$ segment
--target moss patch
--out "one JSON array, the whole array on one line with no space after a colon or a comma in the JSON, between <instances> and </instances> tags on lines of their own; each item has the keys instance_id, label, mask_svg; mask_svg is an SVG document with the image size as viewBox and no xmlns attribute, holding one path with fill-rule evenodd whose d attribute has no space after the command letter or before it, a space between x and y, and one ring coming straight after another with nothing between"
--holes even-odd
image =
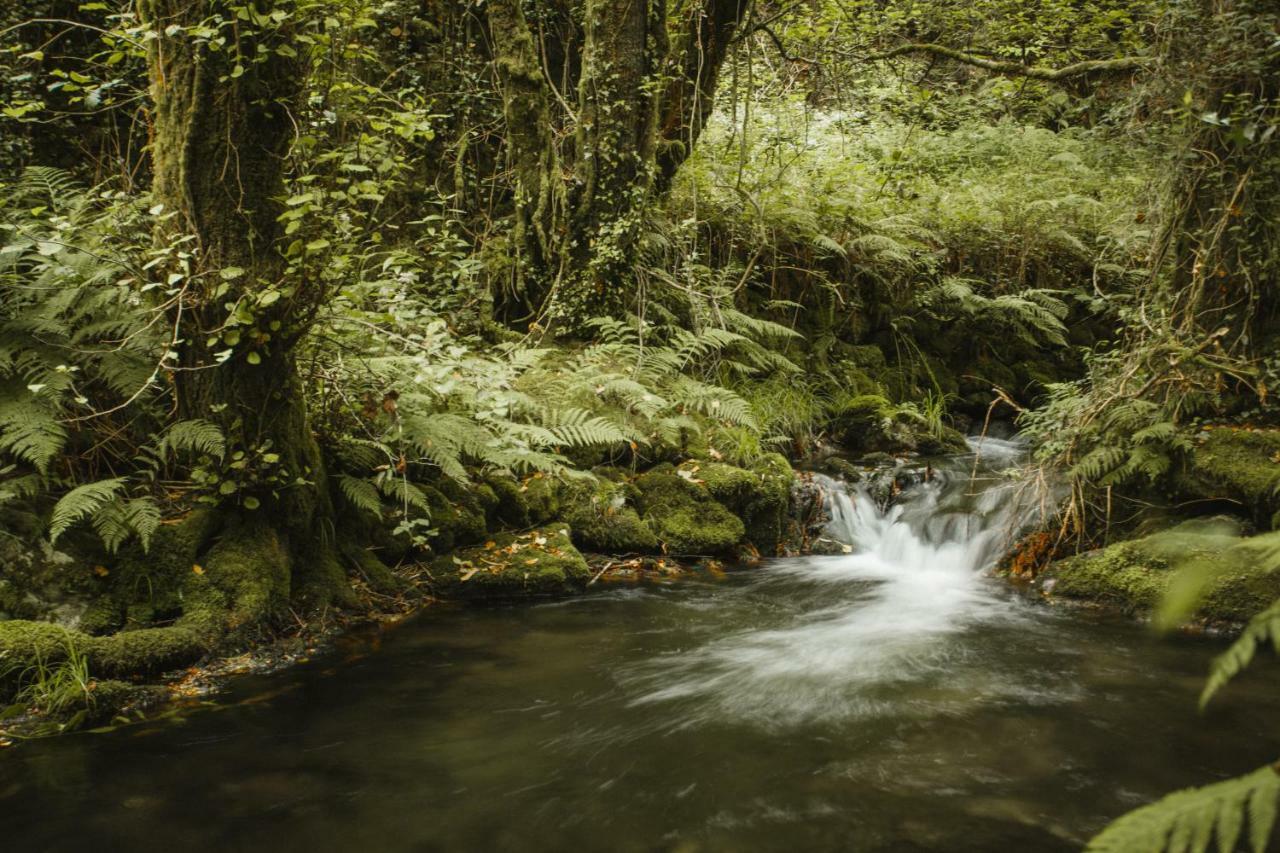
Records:
<instances>
[{"instance_id":1,"label":"moss patch","mask_svg":"<svg viewBox=\"0 0 1280 853\"><path fill-rule=\"evenodd\" d=\"M696 482L691 471L678 472L672 465L663 464L638 477L635 484L639 491L642 517L669 553L713 555L726 553L743 540L746 532L742 521L712 496L706 486Z\"/></svg>"},{"instance_id":2,"label":"moss patch","mask_svg":"<svg viewBox=\"0 0 1280 853\"><path fill-rule=\"evenodd\" d=\"M1208 501L1220 500L1234 502L1264 530L1276 527L1274 517L1280 507L1280 430L1254 430L1220 427L1210 430L1195 449L1176 484L1177 489L1184 498Z\"/></svg>"},{"instance_id":3,"label":"moss patch","mask_svg":"<svg viewBox=\"0 0 1280 853\"><path fill-rule=\"evenodd\" d=\"M595 480L571 484L567 491L562 517L570 526L574 542L591 550L608 553L645 553L655 551L659 544L657 536L639 515L635 506L639 496L638 490L626 481L624 473L613 469L599 469Z\"/></svg>"},{"instance_id":4,"label":"moss patch","mask_svg":"<svg viewBox=\"0 0 1280 853\"><path fill-rule=\"evenodd\" d=\"M1051 595L1103 603L1129 613L1148 613L1159 607L1166 594L1203 584L1203 595L1193 617L1212 623L1242 623L1280 597L1280 532L1241 539L1237 528L1219 519L1187 522L1170 530L1053 563L1041 577L1053 579Z\"/></svg>"},{"instance_id":5,"label":"moss patch","mask_svg":"<svg viewBox=\"0 0 1280 853\"><path fill-rule=\"evenodd\" d=\"M582 589L591 576L585 560L572 543L567 525L555 524L523 534L504 533L485 544L440 557L432 562L430 572L433 589L440 597L476 600L501 600L562 595Z\"/></svg>"}]
</instances>

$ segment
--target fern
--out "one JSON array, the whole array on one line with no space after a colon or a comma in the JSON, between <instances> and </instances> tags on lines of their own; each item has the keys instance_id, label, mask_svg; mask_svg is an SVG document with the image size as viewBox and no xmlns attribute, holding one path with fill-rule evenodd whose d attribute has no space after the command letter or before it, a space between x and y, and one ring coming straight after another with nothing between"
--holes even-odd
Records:
<instances>
[{"instance_id":1,"label":"fern","mask_svg":"<svg viewBox=\"0 0 1280 853\"><path fill-rule=\"evenodd\" d=\"M1249 847L1255 853L1263 853L1267 847L1280 803L1280 765L1269 765L1244 776L1204 787L1175 792L1152 804L1125 815L1110 825L1090 842L1087 848L1088 853L1163 853L1169 851L1205 853L1214 839L1219 853L1233 853L1247 822L1249 831L1247 839Z\"/></svg>"},{"instance_id":2,"label":"fern","mask_svg":"<svg viewBox=\"0 0 1280 853\"><path fill-rule=\"evenodd\" d=\"M150 496L128 500L116 499L91 512L91 524L109 553L115 553L129 538L136 536L145 551L149 550L151 539L161 523L161 514L159 505Z\"/></svg>"},{"instance_id":3,"label":"fern","mask_svg":"<svg viewBox=\"0 0 1280 853\"><path fill-rule=\"evenodd\" d=\"M60 498L53 508L49 529L50 541L54 542L73 525L79 521L98 512L111 503L126 486L127 482L125 478L121 477L84 484L75 488Z\"/></svg>"},{"instance_id":4,"label":"fern","mask_svg":"<svg viewBox=\"0 0 1280 853\"><path fill-rule=\"evenodd\" d=\"M370 481L346 474L337 474L336 478L340 492L353 508L381 517L382 506L378 488Z\"/></svg>"},{"instance_id":5,"label":"fern","mask_svg":"<svg viewBox=\"0 0 1280 853\"><path fill-rule=\"evenodd\" d=\"M162 456L169 454L186 453L207 455L220 460L225 454L225 437L220 427L212 422L200 418L175 422L165 433L159 445Z\"/></svg>"},{"instance_id":6,"label":"fern","mask_svg":"<svg viewBox=\"0 0 1280 853\"><path fill-rule=\"evenodd\" d=\"M1205 707L1222 687L1251 663L1258 648L1270 641L1276 652L1280 655L1280 600L1252 618L1241 634L1228 649L1213 661L1208 678L1200 698L1201 708Z\"/></svg>"}]
</instances>

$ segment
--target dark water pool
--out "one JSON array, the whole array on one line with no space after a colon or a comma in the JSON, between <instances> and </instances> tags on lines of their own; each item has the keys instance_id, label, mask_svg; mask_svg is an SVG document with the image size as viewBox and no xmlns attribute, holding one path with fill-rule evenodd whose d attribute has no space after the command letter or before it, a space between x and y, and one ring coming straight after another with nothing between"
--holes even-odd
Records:
<instances>
[{"instance_id":1,"label":"dark water pool","mask_svg":"<svg viewBox=\"0 0 1280 853\"><path fill-rule=\"evenodd\" d=\"M1060 614L1013 600L979 582L983 606L1003 607L1005 617L977 619L875 659L851 680L809 670L804 660L765 660L793 640L823 644L837 614L875 605L875 584L799 578L784 565L719 581L618 589L561 604L496 610L434 610L368 644L353 644L296 671L244 680L214 710L110 733L42 741L0 754L4 850L376 851L1070 850L1113 816L1171 789L1251 769L1280 751L1273 726L1280 698L1251 678L1206 718L1195 714L1195 697L1213 645L1190 641L1156 641L1138 627ZM757 645L741 662L716 655ZM832 667L859 659L838 649Z\"/></svg>"}]
</instances>

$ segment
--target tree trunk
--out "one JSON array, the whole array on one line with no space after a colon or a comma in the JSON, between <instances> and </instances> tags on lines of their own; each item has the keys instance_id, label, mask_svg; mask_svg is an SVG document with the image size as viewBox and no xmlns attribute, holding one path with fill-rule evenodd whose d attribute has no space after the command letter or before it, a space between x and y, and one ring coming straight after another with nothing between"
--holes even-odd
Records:
<instances>
[{"instance_id":1,"label":"tree trunk","mask_svg":"<svg viewBox=\"0 0 1280 853\"><path fill-rule=\"evenodd\" d=\"M540 50L519 0L489 0L488 21L496 53L496 66L504 91L508 154L516 184L513 234L515 263L511 292L497 294L497 314L506 321L526 317L536 307L539 320L559 332L572 332L593 315L617 316L632 307L635 256L645 210L657 191L664 190L703 128L713 106L715 84L732 38L751 0L692 0L681 15L680 53L672 60L669 48L665 0L585 0L580 27L559 27L558 32L582 32L581 47L557 45L554 51ZM547 55L581 58L577 63L562 61L559 71L577 70L576 94L570 106L568 91L553 90L543 58ZM572 137L557 130L572 127Z\"/></svg>"},{"instance_id":2,"label":"tree trunk","mask_svg":"<svg viewBox=\"0 0 1280 853\"><path fill-rule=\"evenodd\" d=\"M658 80L668 52L664 0L589 0L586 4L582 78L579 84L578 117L575 139L574 181L568 206L571 213L562 253L562 270L548 310L548 320L557 327L570 328L596 315L617 316L628 308L628 271L634 260L635 243L654 183L657 144Z\"/></svg>"},{"instance_id":3,"label":"tree trunk","mask_svg":"<svg viewBox=\"0 0 1280 853\"><path fill-rule=\"evenodd\" d=\"M334 513L327 491L323 461L310 425L292 346L304 331L318 295L287 296L286 265L278 247L284 163L294 131L293 114L303 94L304 68L291 44L289 19L271 13L293 9L287 4L261 0L247 22L227 0L139 0L143 19L155 32L149 50L153 119L154 200L165 207L158 243L186 250L171 254L168 268L184 292L170 310L181 337L179 367L173 374L180 417L209 419L221 425L227 441L229 466L220 473L236 487L223 495L222 509L239 529L268 527L291 560L295 584L321 578L332 589L337 562L331 557ZM197 28L211 23L227 43L216 51Z\"/></svg>"},{"instance_id":4,"label":"tree trunk","mask_svg":"<svg viewBox=\"0 0 1280 853\"><path fill-rule=\"evenodd\" d=\"M521 0L490 0L488 7L489 26L496 53L495 64L503 90L503 104L507 127L508 154L514 184L513 275L508 288L496 301L500 319L509 322L532 317L550 292L558 266L557 229L563 227L564 191L549 92L537 46L523 12Z\"/></svg>"},{"instance_id":5,"label":"tree trunk","mask_svg":"<svg viewBox=\"0 0 1280 853\"><path fill-rule=\"evenodd\" d=\"M663 191L669 186L677 170L691 152L713 110L720 73L740 24L746 17L753 0L706 0L687 4L683 26L684 37L678 53L673 58L674 69L663 98L661 145L658 156L658 186Z\"/></svg>"}]
</instances>

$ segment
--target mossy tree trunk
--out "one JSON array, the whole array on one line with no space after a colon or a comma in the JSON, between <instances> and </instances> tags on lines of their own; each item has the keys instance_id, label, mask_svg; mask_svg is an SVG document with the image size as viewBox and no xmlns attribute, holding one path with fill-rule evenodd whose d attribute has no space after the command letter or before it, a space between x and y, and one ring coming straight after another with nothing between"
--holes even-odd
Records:
<instances>
[{"instance_id":1,"label":"mossy tree trunk","mask_svg":"<svg viewBox=\"0 0 1280 853\"><path fill-rule=\"evenodd\" d=\"M266 0L240 8L226 0L139 0L141 16L153 31L148 54L153 106L152 147L154 201L164 207L157 243L172 248L167 267L170 282L182 291L169 310L178 333L178 369L172 373L180 417L215 421L226 435L230 464L223 472L222 511L231 524L223 540L238 536L274 538L290 560L295 582L313 583L319 599L339 590L342 574L333 555L334 512L328 495L323 460L310 426L294 350L324 294L291 279L291 272L279 245L285 165L304 88L306 66L293 39L293 4ZM244 574L240 550L225 572ZM216 545L207 562L214 575L221 568Z\"/></svg>"},{"instance_id":2,"label":"mossy tree trunk","mask_svg":"<svg viewBox=\"0 0 1280 853\"><path fill-rule=\"evenodd\" d=\"M674 15L677 50L673 55L665 0L587 0L572 14L550 3L490 0L487 10L497 72L503 88L509 159L516 183L514 224L515 268L509 290L496 296L498 317L508 322L533 319L558 331L572 332L590 316L622 314L630 307L635 293L632 270L646 207L657 191L665 189L700 133L713 106L716 83L733 36L747 12L751 0L687 0ZM544 28L530 26L530 9L540 15L574 16L568 25L549 28L555 34L573 33L580 43L547 47Z\"/></svg>"},{"instance_id":3,"label":"mossy tree trunk","mask_svg":"<svg viewBox=\"0 0 1280 853\"><path fill-rule=\"evenodd\" d=\"M672 57L673 70L663 96L657 181L659 188L666 190L680 166L691 152L713 111L720 74L734 39L751 8L751 0L708 0L702 3L688 3L682 11L681 34L677 50Z\"/></svg>"},{"instance_id":4,"label":"mossy tree trunk","mask_svg":"<svg viewBox=\"0 0 1280 853\"><path fill-rule=\"evenodd\" d=\"M1176 324L1189 341L1222 332L1221 347L1229 353L1246 357L1262 355L1275 343L1280 309L1280 131L1280 54L1274 47L1280 16L1273 4L1252 0L1203 0L1196 14L1197 25L1179 26L1170 60L1173 80L1189 81L1183 93L1188 121L1192 127L1173 186L1174 209L1164 241L1173 269L1169 293Z\"/></svg>"}]
</instances>

